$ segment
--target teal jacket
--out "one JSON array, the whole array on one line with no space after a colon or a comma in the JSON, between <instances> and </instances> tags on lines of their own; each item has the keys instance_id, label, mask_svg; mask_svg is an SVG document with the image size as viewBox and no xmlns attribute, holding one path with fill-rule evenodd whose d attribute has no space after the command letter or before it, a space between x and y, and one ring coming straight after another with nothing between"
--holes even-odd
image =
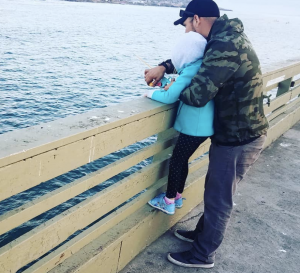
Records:
<instances>
[{"instance_id":1,"label":"teal jacket","mask_svg":"<svg viewBox=\"0 0 300 273\"><path fill-rule=\"evenodd\" d=\"M175 122L174 127L177 131L187 135L194 136L210 136L214 134L213 124L214 112L214 103L212 99L203 107L195 107L187 105L180 101ZM202 59L197 61L189 64L178 72L179 76L176 80L168 90L168 91L161 90L157 90L152 93L149 97L154 100L167 104L171 104L177 101L182 91L190 85L192 78L196 75L199 70L202 63Z\"/></svg>"}]
</instances>

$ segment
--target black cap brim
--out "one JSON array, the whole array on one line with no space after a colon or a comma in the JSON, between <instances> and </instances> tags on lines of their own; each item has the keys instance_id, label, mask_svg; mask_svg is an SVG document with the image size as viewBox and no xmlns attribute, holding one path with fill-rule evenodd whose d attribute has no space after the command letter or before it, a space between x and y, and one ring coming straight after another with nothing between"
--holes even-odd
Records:
<instances>
[{"instance_id":1,"label":"black cap brim","mask_svg":"<svg viewBox=\"0 0 300 273\"><path fill-rule=\"evenodd\" d=\"M183 17L174 22L174 25L178 25L179 24L183 25L184 21L188 18L187 17Z\"/></svg>"}]
</instances>

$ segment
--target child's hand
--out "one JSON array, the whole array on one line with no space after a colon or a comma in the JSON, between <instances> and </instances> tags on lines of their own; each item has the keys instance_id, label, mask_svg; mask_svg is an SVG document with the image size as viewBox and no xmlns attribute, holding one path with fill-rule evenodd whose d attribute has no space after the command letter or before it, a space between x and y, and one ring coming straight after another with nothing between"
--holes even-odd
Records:
<instances>
[{"instance_id":1,"label":"child's hand","mask_svg":"<svg viewBox=\"0 0 300 273\"><path fill-rule=\"evenodd\" d=\"M152 98L152 96L155 91L156 90L148 90L147 93L146 92L143 96L142 94L143 97Z\"/></svg>"},{"instance_id":2,"label":"child's hand","mask_svg":"<svg viewBox=\"0 0 300 273\"><path fill-rule=\"evenodd\" d=\"M168 90L175 81L174 77L173 79L172 77L171 83L165 86L164 89L166 92Z\"/></svg>"}]
</instances>

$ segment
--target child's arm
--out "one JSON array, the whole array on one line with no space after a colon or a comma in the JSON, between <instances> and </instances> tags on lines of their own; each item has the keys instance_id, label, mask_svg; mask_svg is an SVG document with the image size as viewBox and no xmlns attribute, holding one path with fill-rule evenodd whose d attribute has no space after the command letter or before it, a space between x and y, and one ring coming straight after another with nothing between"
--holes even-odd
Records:
<instances>
[{"instance_id":1,"label":"child's arm","mask_svg":"<svg viewBox=\"0 0 300 273\"><path fill-rule=\"evenodd\" d=\"M181 93L184 89L190 85L191 81L194 76L198 71L200 67L201 66L193 65L195 66L190 66L185 68L176 80L170 87L167 91L161 90L149 90L147 94L147 97L160 102L168 104L171 104L177 101Z\"/></svg>"}]
</instances>

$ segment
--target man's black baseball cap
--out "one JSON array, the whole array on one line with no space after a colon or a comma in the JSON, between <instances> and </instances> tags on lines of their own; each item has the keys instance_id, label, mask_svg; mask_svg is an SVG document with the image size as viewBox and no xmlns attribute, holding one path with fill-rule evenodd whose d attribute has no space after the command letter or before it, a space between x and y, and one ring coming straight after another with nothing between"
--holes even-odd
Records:
<instances>
[{"instance_id":1,"label":"man's black baseball cap","mask_svg":"<svg viewBox=\"0 0 300 273\"><path fill-rule=\"evenodd\" d=\"M212 0L192 0L187 6L185 10L180 10L180 19L174 22L174 25L182 24L183 26L184 21L189 17L194 17L194 15L198 15L200 17L220 17L220 12L218 7L216 3Z\"/></svg>"}]
</instances>

